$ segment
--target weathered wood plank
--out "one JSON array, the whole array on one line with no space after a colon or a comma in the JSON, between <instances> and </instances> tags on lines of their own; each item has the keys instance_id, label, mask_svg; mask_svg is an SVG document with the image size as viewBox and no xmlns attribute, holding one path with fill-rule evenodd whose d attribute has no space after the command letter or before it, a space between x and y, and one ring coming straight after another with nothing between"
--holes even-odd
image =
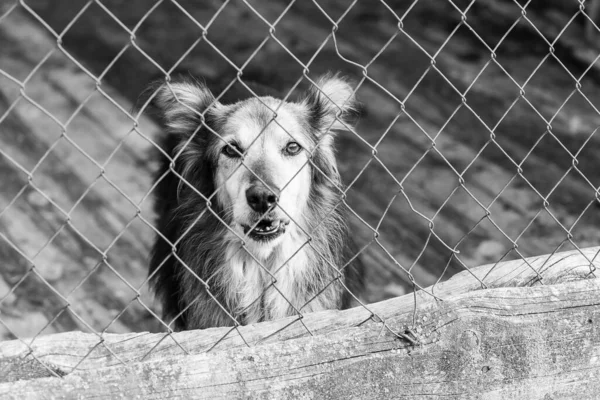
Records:
<instances>
[{"instance_id":1,"label":"weathered wood plank","mask_svg":"<svg viewBox=\"0 0 600 400\"><path fill-rule=\"evenodd\" d=\"M64 373L71 372L75 367L80 371L120 365L124 362L160 360L168 356L220 351L268 345L299 338L318 337L341 334L358 326L378 326L375 336L381 334L380 325L371 318L371 311L389 324L411 326L415 302L413 294L345 311L327 311L305 315L301 322L291 318L240 327L237 331L229 328L216 328L199 331L177 332L170 337L163 334L137 333L127 334L105 334L101 345L99 336L75 332L43 336L30 342L17 340L0 343L0 360L4 360L5 381L16 375L12 371L21 371L23 364L31 365L30 348L37 358L55 370ZM486 265L459 274L447 281L417 293L417 317L422 317L424 308L436 308L441 303L430 294L432 293L444 302L453 296L480 290L482 280L489 288L542 286L537 277L538 271L543 277L542 283L553 284L590 278L590 266L595 269L599 262L595 260L600 247L575 251L506 262L495 265ZM45 369L37 369L31 376L46 376L52 373Z\"/></svg>"},{"instance_id":2,"label":"weathered wood plank","mask_svg":"<svg viewBox=\"0 0 600 400\"><path fill-rule=\"evenodd\" d=\"M593 399L600 391L600 382L597 378L600 368L600 279L591 279L548 286L490 289L452 296L443 301L419 306L415 328L421 343L415 347L374 323L342 329L334 334L300 338L257 346L223 350L185 356L168 355L149 361L73 373L62 378L42 378L0 384L0 395L9 398L72 398L92 394L98 398L124 397L165 398L344 398L378 399L395 398L517 398L521 399L566 398ZM403 331L411 318L405 314L398 318L388 318L388 326L393 331Z\"/></svg>"}]
</instances>

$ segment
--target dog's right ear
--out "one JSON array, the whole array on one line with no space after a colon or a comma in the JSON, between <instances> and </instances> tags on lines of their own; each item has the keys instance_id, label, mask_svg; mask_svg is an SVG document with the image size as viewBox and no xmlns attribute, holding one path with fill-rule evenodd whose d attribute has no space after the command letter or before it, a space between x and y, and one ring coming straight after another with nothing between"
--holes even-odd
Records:
<instances>
[{"instance_id":1,"label":"dog's right ear","mask_svg":"<svg viewBox=\"0 0 600 400\"><path fill-rule=\"evenodd\" d=\"M191 79L189 80L181 80L173 82L158 82L152 83L146 91L144 97L151 97L150 106L151 112L158 114L164 125L170 132L182 134L191 133L195 132L204 120L207 113L207 108L211 112L223 107L220 103L216 101L209 89L202 83Z\"/></svg>"}]
</instances>

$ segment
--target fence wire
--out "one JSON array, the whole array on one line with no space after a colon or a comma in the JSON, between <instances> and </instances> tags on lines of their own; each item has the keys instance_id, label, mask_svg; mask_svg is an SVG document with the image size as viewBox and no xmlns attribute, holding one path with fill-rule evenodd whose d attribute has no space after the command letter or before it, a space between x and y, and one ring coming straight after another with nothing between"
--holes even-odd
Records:
<instances>
[{"instance_id":1,"label":"fence wire","mask_svg":"<svg viewBox=\"0 0 600 400\"><path fill-rule=\"evenodd\" d=\"M173 321L162 320L160 306L149 291L148 256L155 235L167 240L157 228L150 205L157 186L173 169L152 182L155 161L146 156L152 148L160 151L161 130L144 112L150 100L134 113L132 105L150 77L161 79L172 92L171 78L182 70L221 81L217 101L236 88L258 100L274 114L269 123L285 128L273 116L299 90L317 86L319 72L339 70L354 79L353 88L364 114L359 125L338 137L338 162L344 183L337 204L348 205L351 231L358 247L352 257L366 265L366 291L354 299L383 330L418 345L418 332L394 329L368 303L416 291L444 301L435 294L436 285L458 272L484 264L522 258L543 285L545 263L532 265L524 258L569 249L578 249L595 273L594 258L580 249L598 244L596 224L600 182L596 176L596 130L600 123L597 86L599 50L596 45L598 2L579 1L542 5L521 1L378 1L289 2L233 1L198 3L182 1L130 2L91 0L53 6L23 0L0 4L0 31L7 46L0 53L0 167L4 187L0 192L0 339L17 339L30 348L30 355L56 376L60 374L37 357L33 344L43 334L82 329L98 337L73 370L99 349L126 364L106 340L107 333L146 330L164 332L149 353L168 339L184 353L191 352L173 334ZM277 284L277 274L306 246L319 251L308 239L281 265L271 269L250 253L270 282L255 299L259 300L269 288L286 297ZM276 108L265 104L249 82L257 80L277 87L283 100ZM207 351L234 334L250 347L240 328L242 322L223 304L217 305L231 318L231 329L205 346ZM172 254L219 303L210 290L212 276L200 277L178 256L177 246L201 219L200 214L172 246ZM303 321L303 305L286 298L296 317L279 330L298 324L312 334ZM207 197L178 174L184 185L210 204L221 187ZM239 251L249 252L244 237L227 227L240 241ZM346 265L327 264L338 276ZM491 283L474 275L484 289ZM210 206L205 211L225 222ZM319 297L333 281L316 292Z\"/></svg>"}]
</instances>

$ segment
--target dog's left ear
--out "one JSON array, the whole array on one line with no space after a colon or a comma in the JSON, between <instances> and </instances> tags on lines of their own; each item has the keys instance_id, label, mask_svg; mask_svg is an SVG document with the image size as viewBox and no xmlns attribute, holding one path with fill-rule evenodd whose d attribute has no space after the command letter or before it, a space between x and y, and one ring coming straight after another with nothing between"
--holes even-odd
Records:
<instances>
[{"instance_id":1,"label":"dog's left ear","mask_svg":"<svg viewBox=\"0 0 600 400\"><path fill-rule=\"evenodd\" d=\"M311 127L322 134L335 130L348 130L353 129L357 118L356 102L353 89L348 80L336 74L335 75L327 74L318 79L315 87L314 83L307 92L301 103L308 109L308 117Z\"/></svg>"}]
</instances>

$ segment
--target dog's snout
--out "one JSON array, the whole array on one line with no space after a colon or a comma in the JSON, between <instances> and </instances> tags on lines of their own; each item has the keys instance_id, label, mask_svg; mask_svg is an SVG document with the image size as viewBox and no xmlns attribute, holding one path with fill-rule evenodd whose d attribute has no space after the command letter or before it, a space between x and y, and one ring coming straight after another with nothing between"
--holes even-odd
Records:
<instances>
[{"instance_id":1,"label":"dog's snout","mask_svg":"<svg viewBox=\"0 0 600 400\"><path fill-rule=\"evenodd\" d=\"M252 185L246 192L246 197L248 205L255 211L261 213L265 213L275 205L276 205L279 199L279 190L275 189L270 189L262 185Z\"/></svg>"}]
</instances>

